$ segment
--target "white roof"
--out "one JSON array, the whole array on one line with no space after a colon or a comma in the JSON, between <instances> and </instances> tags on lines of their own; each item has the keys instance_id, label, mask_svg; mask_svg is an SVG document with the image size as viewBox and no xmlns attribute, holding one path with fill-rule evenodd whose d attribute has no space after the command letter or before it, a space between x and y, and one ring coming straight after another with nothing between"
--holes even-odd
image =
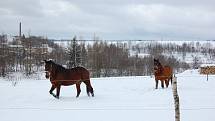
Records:
<instances>
[{"instance_id":1,"label":"white roof","mask_svg":"<svg viewBox=\"0 0 215 121\"><path fill-rule=\"evenodd\" d=\"M22 48L24 46L20 45L9 45L9 47L16 48Z\"/></svg>"},{"instance_id":2,"label":"white roof","mask_svg":"<svg viewBox=\"0 0 215 121\"><path fill-rule=\"evenodd\" d=\"M199 67L206 67L209 66L207 67L215 66L215 64L203 64Z\"/></svg>"}]
</instances>

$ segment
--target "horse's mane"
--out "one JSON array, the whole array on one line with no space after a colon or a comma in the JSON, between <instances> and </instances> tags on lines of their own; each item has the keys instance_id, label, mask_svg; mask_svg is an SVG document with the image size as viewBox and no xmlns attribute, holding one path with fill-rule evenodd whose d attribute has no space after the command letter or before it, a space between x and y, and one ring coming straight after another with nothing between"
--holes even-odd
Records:
<instances>
[{"instance_id":1,"label":"horse's mane","mask_svg":"<svg viewBox=\"0 0 215 121\"><path fill-rule=\"evenodd\" d=\"M53 66L55 67L56 71L61 72L65 72L67 69L61 65L57 64L52 61L50 61Z\"/></svg>"},{"instance_id":2,"label":"horse's mane","mask_svg":"<svg viewBox=\"0 0 215 121\"><path fill-rule=\"evenodd\" d=\"M84 68L85 70L85 68L80 66L76 67L70 68L69 69L62 66L63 65L58 64L51 60L47 61L47 62L52 65L54 69L53 72L55 73L62 72L75 71L79 70L80 68Z\"/></svg>"}]
</instances>

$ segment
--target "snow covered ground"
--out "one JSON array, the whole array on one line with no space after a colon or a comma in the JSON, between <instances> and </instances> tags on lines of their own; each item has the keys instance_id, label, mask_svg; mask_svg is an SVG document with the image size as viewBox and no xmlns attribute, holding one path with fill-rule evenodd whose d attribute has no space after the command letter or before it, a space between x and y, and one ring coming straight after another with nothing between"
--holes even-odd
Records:
<instances>
[{"instance_id":1,"label":"snow covered ground","mask_svg":"<svg viewBox=\"0 0 215 121\"><path fill-rule=\"evenodd\" d=\"M174 121L174 101L171 87L163 89L160 88L156 90L154 89L155 85L153 77L145 76L140 77L122 77L100 78L91 78L95 93L95 97L88 97L85 91L85 85L82 83L82 91L79 98L75 98L76 94L75 86L62 87L61 92L60 99L58 100L52 97L48 92L51 85L49 81L45 79L35 80L19 80L15 87L10 82L0 78L0 120L3 121ZM206 81L206 75L199 75L197 70L190 70L177 75L178 87L178 91L180 99L181 117L181 121L215 121L215 76L209 76L209 81Z\"/></svg>"}]
</instances>

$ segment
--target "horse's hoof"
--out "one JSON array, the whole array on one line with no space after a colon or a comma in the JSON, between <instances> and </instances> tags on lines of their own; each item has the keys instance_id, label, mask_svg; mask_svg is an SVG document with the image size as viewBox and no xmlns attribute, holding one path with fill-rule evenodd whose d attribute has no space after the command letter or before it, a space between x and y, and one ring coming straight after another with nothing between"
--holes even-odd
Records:
<instances>
[{"instance_id":1,"label":"horse's hoof","mask_svg":"<svg viewBox=\"0 0 215 121\"><path fill-rule=\"evenodd\" d=\"M94 94L92 94L92 97L94 97Z\"/></svg>"},{"instance_id":2,"label":"horse's hoof","mask_svg":"<svg viewBox=\"0 0 215 121\"><path fill-rule=\"evenodd\" d=\"M58 96L53 93L50 94L57 99L59 99L59 96Z\"/></svg>"},{"instance_id":3,"label":"horse's hoof","mask_svg":"<svg viewBox=\"0 0 215 121\"><path fill-rule=\"evenodd\" d=\"M55 96L56 99L59 99L59 96Z\"/></svg>"},{"instance_id":4,"label":"horse's hoof","mask_svg":"<svg viewBox=\"0 0 215 121\"><path fill-rule=\"evenodd\" d=\"M53 93L49 93L54 97L55 97L57 96Z\"/></svg>"},{"instance_id":5,"label":"horse's hoof","mask_svg":"<svg viewBox=\"0 0 215 121\"><path fill-rule=\"evenodd\" d=\"M90 93L87 93L88 97L90 97Z\"/></svg>"}]
</instances>

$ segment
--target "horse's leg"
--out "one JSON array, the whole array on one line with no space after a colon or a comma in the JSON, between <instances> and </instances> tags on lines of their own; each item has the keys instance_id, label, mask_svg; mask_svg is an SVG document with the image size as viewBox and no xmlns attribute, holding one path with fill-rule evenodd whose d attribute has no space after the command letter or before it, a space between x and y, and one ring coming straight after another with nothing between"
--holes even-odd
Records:
<instances>
[{"instance_id":1,"label":"horse's leg","mask_svg":"<svg viewBox=\"0 0 215 121\"><path fill-rule=\"evenodd\" d=\"M158 89L158 80L155 80L156 84L155 89Z\"/></svg>"},{"instance_id":2,"label":"horse's leg","mask_svg":"<svg viewBox=\"0 0 215 121\"><path fill-rule=\"evenodd\" d=\"M88 96L90 96L90 90L86 84L86 91Z\"/></svg>"},{"instance_id":3,"label":"horse's leg","mask_svg":"<svg viewBox=\"0 0 215 121\"><path fill-rule=\"evenodd\" d=\"M167 79L166 81L165 79L165 84L168 89L169 82L169 79Z\"/></svg>"},{"instance_id":4,"label":"horse's leg","mask_svg":"<svg viewBox=\"0 0 215 121\"><path fill-rule=\"evenodd\" d=\"M80 82L76 84L77 93L76 98L78 98L81 92L80 85L81 83Z\"/></svg>"},{"instance_id":5,"label":"horse's leg","mask_svg":"<svg viewBox=\"0 0 215 121\"><path fill-rule=\"evenodd\" d=\"M166 80L161 80L161 87L164 88L164 81Z\"/></svg>"},{"instance_id":6,"label":"horse's leg","mask_svg":"<svg viewBox=\"0 0 215 121\"><path fill-rule=\"evenodd\" d=\"M93 98L94 96L94 92L90 82L90 80L87 80L83 82L86 84L86 88L88 96L90 96L90 92Z\"/></svg>"},{"instance_id":7,"label":"horse's leg","mask_svg":"<svg viewBox=\"0 0 215 121\"><path fill-rule=\"evenodd\" d=\"M50 89L49 93L54 96L55 94L53 92L56 87L57 86L52 85L51 89Z\"/></svg>"},{"instance_id":8,"label":"horse's leg","mask_svg":"<svg viewBox=\"0 0 215 121\"><path fill-rule=\"evenodd\" d=\"M60 91L61 85L59 83L57 86L56 98L59 99Z\"/></svg>"},{"instance_id":9,"label":"horse's leg","mask_svg":"<svg viewBox=\"0 0 215 121\"><path fill-rule=\"evenodd\" d=\"M84 83L86 84L86 91L88 96L90 96L91 88L90 83L85 81Z\"/></svg>"}]
</instances>

